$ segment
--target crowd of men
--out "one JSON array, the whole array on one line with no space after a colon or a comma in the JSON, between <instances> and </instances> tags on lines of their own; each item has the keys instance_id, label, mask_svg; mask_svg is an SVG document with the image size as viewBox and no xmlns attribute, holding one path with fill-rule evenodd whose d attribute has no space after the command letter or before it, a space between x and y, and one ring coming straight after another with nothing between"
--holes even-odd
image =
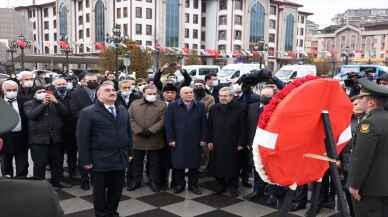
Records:
<instances>
[{"instance_id":1,"label":"crowd of men","mask_svg":"<svg viewBox=\"0 0 388 217\"><path fill-rule=\"evenodd\" d=\"M253 188L253 193L245 197L250 200L261 200L268 205L276 207L280 204L287 190L281 187L267 184L263 182L253 168L251 149L257 125L257 121L263 108L284 85L274 77L268 80L262 87L259 93L255 93L251 86L235 84L231 85L220 85L216 74L207 74L204 80L197 79L193 81L186 71L181 70L185 80L178 83L176 75L168 75L166 80L162 82L161 78L168 65L156 73L152 80L136 79L129 76L118 77L112 72L107 72L104 77L94 74L59 77L46 85L36 85L33 72L25 71L20 73L17 80L8 80L1 83L2 98L13 107L20 117L18 125L10 132L0 136L0 142L4 147L1 153L1 169L3 176L23 179L27 178L29 165L28 160L28 150L31 154L34 179L45 179L47 168L51 169L51 185L58 188L72 187L69 183L64 182L64 160L67 159L68 175L70 179L75 179L79 174L81 178L81 188L88 191L93 184L94 205L96 217L106 216L113 217L118 216L117 209L122 190L125 186L129 192L142 187L144 172L148 178L148 185L155 193L171 188L176 195L186 190L186 185L193 194L202 194L198 181L200 175L215 177L218 183L217 194L227 193L232 197L238 197L240 181L244 187ZM335 208L335 190L331 176L329 172L323 177L319 208ZM353 98L354 110L354 118L352 122L352 131L355 135L359 130L358 124L366 111L365 106L361 109L365 95L358 95ZM354 139L341 156L341 167L344 177L344 185L348 182ZM299 186L290 210L294 211L306 208L308 186ZM351 200L358 192L346 190L349 207L353 210ZM250 181L250 176L254 176L254 185Z\"/></svg>"}]
</instances>

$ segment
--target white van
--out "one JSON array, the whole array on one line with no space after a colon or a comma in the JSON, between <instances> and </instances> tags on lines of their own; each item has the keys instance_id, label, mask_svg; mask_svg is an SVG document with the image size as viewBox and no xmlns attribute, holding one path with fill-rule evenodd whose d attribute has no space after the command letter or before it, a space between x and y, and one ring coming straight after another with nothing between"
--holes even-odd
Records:
<instances>
[{"instance_id":1,"label":"white van","mask_svg":"<svg viewBox=\"0 0 388 217\"><path fill-rule=\"evenodd\" d=\"M187 66L183 66L182 69L185 69L193 79L202 79L204 80L206 75L210 73L213 73L218 74L219 70L220 72L220 67L216 65L189 65Z\"/></svg>"},{"instance_id":2,"label":"white van","mask_svg":"<svg viewBox=\"0 0 388 217\"><path fill-rule=\"evenodd\" d=\"M307 75L311 75L316 76L317 74L317 70L315 65L300 65L297 64L293 65L287 65L282 67L275 75L278 78L284 82L288 83L289 82L296 78L298 78L303 77Z\"/></svg>"},{"instance_id":3,"label":"white van","mask_svg":"<svg viewBox=\"0 0 388 217\"><path fill-rule=\"evenodd\" d=\"M242 75L250 73L250 71L255 70L259 70L260 68L260 64L249 64L239 63L237 64L229 64L223 67L218 74L218 78L220 81L220 83L233 83L237 81ZM262 68L264 68L264 64L262 64Z\"/></svg>"}]
</instances>

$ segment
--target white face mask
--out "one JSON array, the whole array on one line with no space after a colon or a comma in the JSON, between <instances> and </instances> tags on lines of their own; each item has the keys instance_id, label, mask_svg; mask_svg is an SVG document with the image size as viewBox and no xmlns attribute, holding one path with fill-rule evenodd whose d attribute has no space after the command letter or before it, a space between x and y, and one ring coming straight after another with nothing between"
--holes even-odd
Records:
<instances>
[{"instance_id":1,"label":"white face mask","mask_svg":"<svg viewBox=\"0 0 388 217\"><path fill-rule=\"evenodd\" d=\"M39 93L35 95L35 99L39 101L43 101L46 96L46 93Z\"/></svg>"},{"instance_id":2,"label":"white face mask","mask_svg":"<svg viewBox=\"0 0 388 217\"><path fill-rule=\"evenodd\" d=\"M125 97L130 95L131 92L129 91L121 91L121 95Z\"/></svg>"},{"instance_id":3,"label":"white face mask","mask_svg":"<svg viewBox=\"0 0 388 217\"><path fill-rule=\"evenodd\" d=\"M17 96L17 91L8 91L10 92L6 92L6 95L5 93L6 98L11 99L15 99Z\"/></svg>"},{"instance_id":4,"label":"white face mask","mask_svg":"<svg viewBox=\"0 0 388 217\"><path fill-rule=\"evenodd\" d=\"M67 83L66 86L67 91L68 90L72 90L73 88L73 83Z\"/></svg>"},{"instance_id":5,"label":"white face mask","mask_svg":"<svg viewBox=\"0 0 388 217\"><path fill-rule=\"evenodd\" d=\"M212 85L213 87L218 86L218 80L214 80L213 82L212 80Z\"/></svg>"},{"instance_id":6,"label":"white face mask","mask_svg":"<svg viewBox=\"0 0 388 217\"><path fill-rule=\"evenodd\" d=\"M23 81L24 88L25 87L27 87L28 88L33 86L33 81L29 80L27 81Z\"/></svg>"},{"instance_id":7,"label":"white face mask","mask_svg":"<svg viewBox=\"0 0 388 217\"><path fill-rule=\"evenodd\" d=\"M157 98L156 99L156 95L145 95L145 100L149 102L155 102Z\"/></svg>"}]
</instances>

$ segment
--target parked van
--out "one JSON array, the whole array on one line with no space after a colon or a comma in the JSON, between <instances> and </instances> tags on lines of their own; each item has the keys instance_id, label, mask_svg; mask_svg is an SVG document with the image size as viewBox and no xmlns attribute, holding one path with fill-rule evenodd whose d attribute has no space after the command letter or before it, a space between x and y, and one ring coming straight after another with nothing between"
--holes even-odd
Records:
<instances>
[{"instance_id":1,"label":"parked van","mask_svg":"<svg viewBox=\"0 0 388 217\"><path fill-rule=\"evenodd\" d=\"M213 73L218 74L219 70L220 72L220 67L216 65L186 65L188 66L183 66L182 69L185 69L190 75L193 79L205 79L205 76L210 73Z\"/></svg>"},{"instance_id":2,"label":"parked van","mask_svg":"<svg viewBox=\"0 0 388 217\"><path fill-rule=\"evenodd\" d=\"M223 67L218 74L218 77L220 81L220 83L233 83L239 79L242 75L250 73L250 71L255 70L259 70L260 68L260 64L249 64L239 63L237 64L229 64ZM264 64L263 63L262 68L264 68Z\"/></svg>"},{"instance_id":3,"label":"parked van","mask_svg":"<svg viewBox=\"0 0 388 217\"><path fill-rule=\"evenodd\" d=\"M315 65L303 65L295 64L293 65L286 65L282 67L279 71L275 73L275 76L284 82L288 83L289 82L296 78L298 78L303 77L307 75L311 75L316 76L317 74L317 70Z\"/></svg>"},{"instance_id":4,"label":"parked van","mask_svg":"<svg viewBox=\"0 0 388 217\"><path fill-rule=\"evenodd\" d=\"M388 67L379 65L364 65L357 64L353 64L349 65L342 65L339 71L334 77L335 79L340 80L346 80L347 78L348 73L360 73L368 71L374 75L374 79L379 79L383 74L388 73Z\"/></svg>"}]
</instances>

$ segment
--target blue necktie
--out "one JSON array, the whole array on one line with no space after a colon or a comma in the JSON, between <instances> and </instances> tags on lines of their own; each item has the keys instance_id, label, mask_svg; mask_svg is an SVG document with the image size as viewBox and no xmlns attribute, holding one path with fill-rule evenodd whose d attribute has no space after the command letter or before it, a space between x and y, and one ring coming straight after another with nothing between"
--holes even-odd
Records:
<instances>
[{"instance_id":1,"label":"blue necktie","mask_svg":"<svg viewBox=\"0 0 388 217\"><path fill-rule=\"evenodd\" d=\"M117 117L116 110L115 112L115 107L114 106L110 106L109 108L110 112L113 116L115 119Z\"/></svg>"}]
</instances>

